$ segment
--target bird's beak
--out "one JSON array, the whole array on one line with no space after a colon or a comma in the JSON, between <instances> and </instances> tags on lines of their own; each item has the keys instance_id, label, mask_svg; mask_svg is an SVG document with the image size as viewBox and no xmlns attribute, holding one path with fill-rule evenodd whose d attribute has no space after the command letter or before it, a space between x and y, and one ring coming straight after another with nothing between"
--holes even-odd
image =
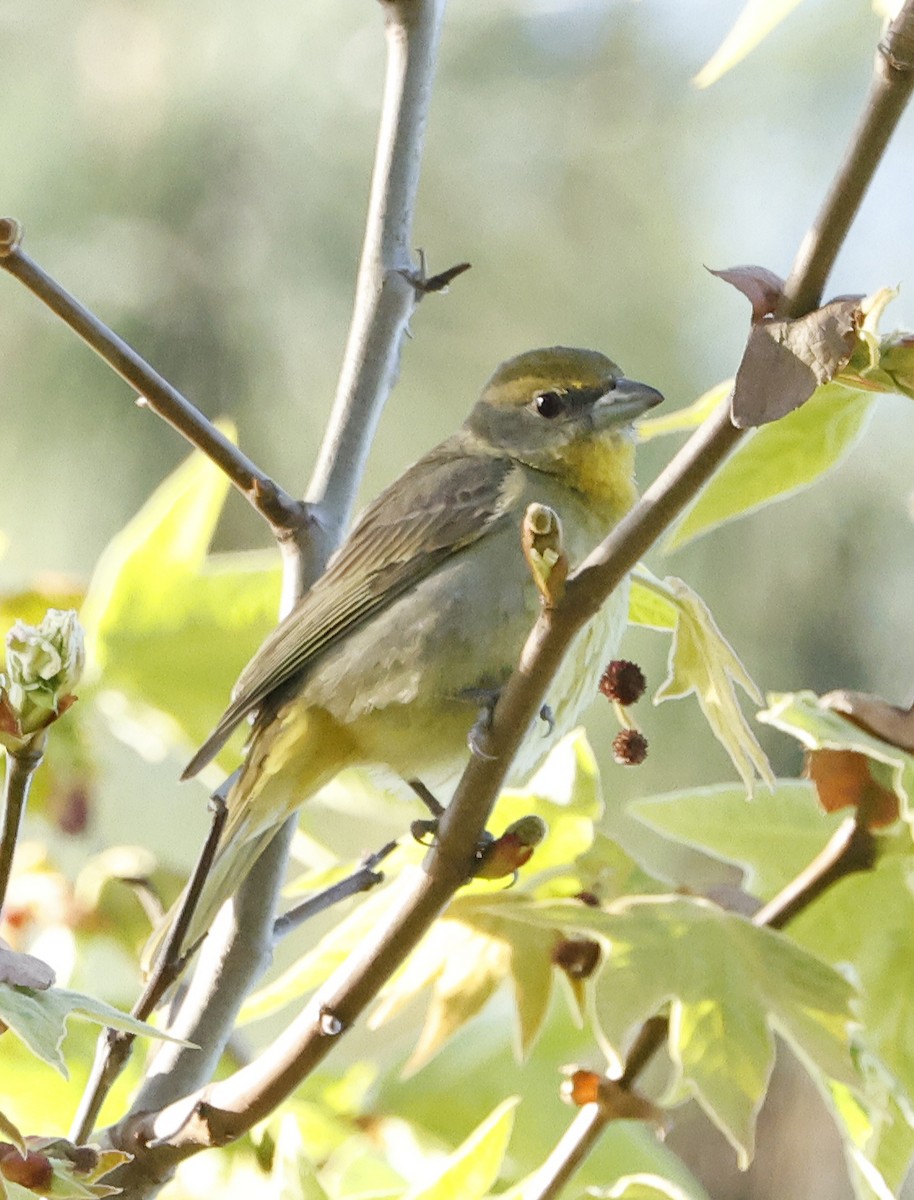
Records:
<instances>
[{"instance_id":1,"label":"bird's beak","mask_svg":"<svg viewBox=\"0 0 914 1200\"><path fill-rule=\"evenodd\" d=\"M614 388L599 399L595 406L599 422L608 426L631 422L646 411L663 401L663 395L655 389L643 383L623 377L617 379Z\"/></svg>"}]
</instances>

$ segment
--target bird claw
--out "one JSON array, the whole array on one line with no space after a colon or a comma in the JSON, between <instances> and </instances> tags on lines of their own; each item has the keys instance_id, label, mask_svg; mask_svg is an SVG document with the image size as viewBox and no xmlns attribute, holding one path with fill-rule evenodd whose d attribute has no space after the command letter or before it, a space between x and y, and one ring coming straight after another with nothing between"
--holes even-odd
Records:
<instances>
[{"instance_id":1,"label":"bird claw","mask_svg":"<svg viewBox=\"0 0 914 1200\"><path fill-rule=\"evenodd\" d=\"M488 761L494 760L497 756L489 753L483 748L483 741L491 730L494 711L500 695L500 689L473 688L461 693L461 698L475 702L481 705L476 721L470 730L467 739L467 744L473 756Z\"/></svg>"},{"instance_id":2,"label":"bird claw","mask_svg":"<svg viewBox=\"0 0 914 1200\"><path fill-rule=\"evenodd\" d=\"M548 704L544 703L539 711L539 718L545 723L546 727L543 736L548 737L554 732L555 726L555 719L554 714L551 708Z\"/></svg>"},{"instance_id":3,"label":"bird claw","mask_svg":"<svg viewBox=\"0 0 914 1200\"><path fill-rule=\"evenodd\" d=\"M415 841L424 846L429 846L434 843L439 823L437 818L419 819L413 821L410 826L410 832Z\"/></svg>"}]
</instances>

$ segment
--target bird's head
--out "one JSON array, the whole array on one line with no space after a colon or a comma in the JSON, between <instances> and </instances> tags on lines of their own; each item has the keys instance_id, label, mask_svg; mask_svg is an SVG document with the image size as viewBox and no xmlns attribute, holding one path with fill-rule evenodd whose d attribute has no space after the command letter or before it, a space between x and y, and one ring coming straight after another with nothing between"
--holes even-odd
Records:
<instances>
[{"instance_id":1,"label":"bird's head","mask_svg":"<svg viewBox=\"0 0 914 1200\"><path fill-rule=\"evenodd\" d=\"M598 351L553 347L526 352L502 363L488 381L465 427L491 450L514 458L530 467L560 477L565 484L585 494L594 504L605 504L615 515L627 509L634 499L631 427L634 419L664 399L660 393L649 386L627 379L616 364Z\"/></svg>"}]
</instances>

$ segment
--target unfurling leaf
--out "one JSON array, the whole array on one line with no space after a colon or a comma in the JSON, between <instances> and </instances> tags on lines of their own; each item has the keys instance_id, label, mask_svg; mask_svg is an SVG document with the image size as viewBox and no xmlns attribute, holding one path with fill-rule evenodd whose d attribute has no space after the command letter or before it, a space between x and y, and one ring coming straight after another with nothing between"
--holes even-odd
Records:
<instances>
[{"instance_id":1,"label":"unfurling leaf","mask_svg":"<svg viewBox=\"0 0 914 1200\"><path fill-rule=\"evenodd\" d=\"M914 706L904 709L893 705L876 695L848 690L837 690L821 697L820 703L823 708L831 709L847 717L852 723L879 738L914 755Z\"/></svg>"},{"instance_id":2,"label":"unfurling leaf","mask_svg":"<svg viewBox=\"0 0 914 1200\"><path fill-rule=\"evenodd\" d=\"M823 809L830 813L849 807L855 808L867 825L874 827L889 825L899 818L899 800L890 786L885 786L876 776L889 773L889 769L883 764L876 764L857 751L823 749L807 751L804 773L814 784Z\"/></svg>"}]
</instances>

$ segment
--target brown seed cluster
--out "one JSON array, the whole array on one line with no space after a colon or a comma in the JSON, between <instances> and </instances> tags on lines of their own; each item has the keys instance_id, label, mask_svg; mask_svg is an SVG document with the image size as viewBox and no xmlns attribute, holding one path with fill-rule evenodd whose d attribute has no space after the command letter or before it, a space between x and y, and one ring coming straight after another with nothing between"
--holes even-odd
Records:
<instances>
[{"instance_id":1,"label":"brown seed cluster","mask_svg":"<svg viewBox=\"0 0 914 1200\"><path fill-rule=\"evenodd\" d=\"M644 761L647 755L648 747L648 739L637 729L622 729L613 740L612 747L615 761L620 764L628 766L638 765Z\"/></svg>"},{"instance_id":2,"label":"brown seed cluster","mask_svg":"<svg viewBox=\"0 0 914 1200\"><path fill-rule=\"evenodd\" d=\"M639 665L629 660L613 660L608 664L599 682L599 691L610 700L627 707L635 703L643 696L646 689L646 679Z\"/></svg>"}]
</instances>

